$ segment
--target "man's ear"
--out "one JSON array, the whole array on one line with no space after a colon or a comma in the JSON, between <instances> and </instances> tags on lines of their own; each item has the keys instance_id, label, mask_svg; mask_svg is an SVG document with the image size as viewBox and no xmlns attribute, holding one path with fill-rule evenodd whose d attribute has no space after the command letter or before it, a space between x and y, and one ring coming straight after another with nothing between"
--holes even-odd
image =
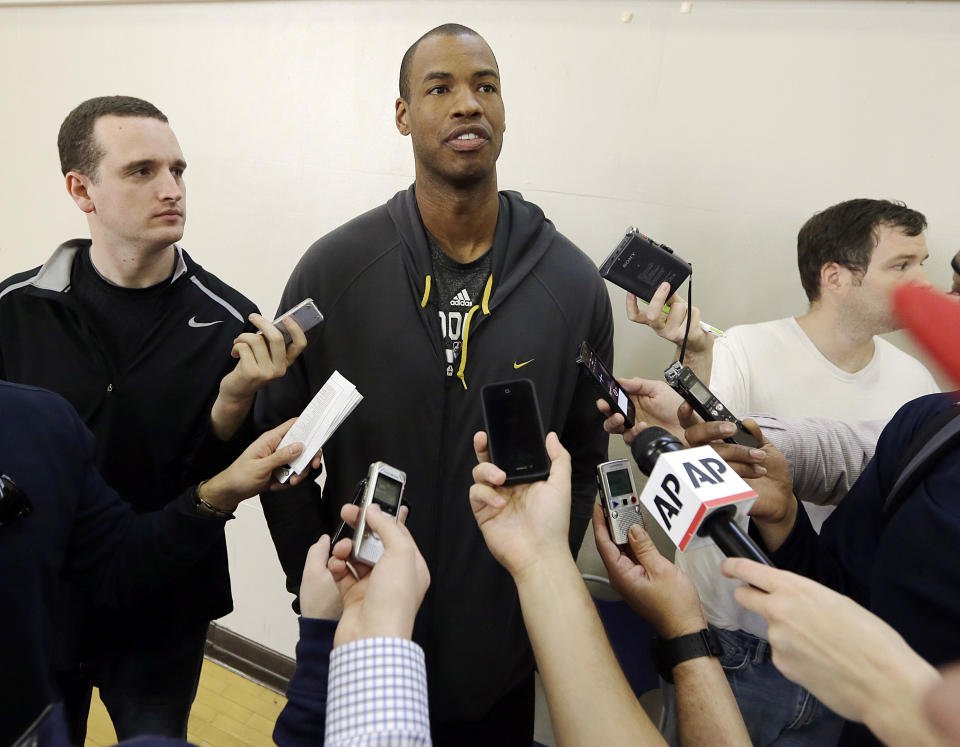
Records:
<instances>
[{"instance_id":1,"label":"man's ear","mask_svg":"<svg viewBox=\"0 0 960 747\"><path fill-rule=\"evenodd\" d=\"M91 213L95 211L95 206L92 198L89 193L88 188L90 181L87 176L74 171L71 171L66 174L65 181L66 187L68 192L80 209L85 213Z\"/></svg>"},{"instance_id":2,"label":"man's ear","mask_svg":"<svg viewBox=\"0 0 960 747\"><path fill-rule=\"evenodd\" d=\"M821 291L835 292L839 290L843 287L850 284L853 274L849 269L835 262L828 262L822 265L820 273L820 287Z\"/></svg>"},{"instance_id":3,"label":"man's ear","mask_svg":"<svg viewBox=\"0 0 960 747\"><path fill-rule=\"evenodd\" d=\"M395 104L395 123L398 130L402 135L406 136L410 134L410 128L408 124L408 106L406 101L402 98L397 98Z\"/></svg>"}]
</instances>

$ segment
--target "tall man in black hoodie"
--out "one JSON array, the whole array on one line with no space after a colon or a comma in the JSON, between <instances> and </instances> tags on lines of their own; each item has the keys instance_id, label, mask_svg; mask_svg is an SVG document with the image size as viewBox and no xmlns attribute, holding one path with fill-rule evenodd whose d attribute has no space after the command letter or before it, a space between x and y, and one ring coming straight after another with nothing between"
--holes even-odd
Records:
<instances>
[{"instance_id":1,"label":"tall man in black hoodie","mask_svg":"<svg viewBox=\"0 0 960 747\"><path fill-rule=\"evenodd\" d=\"M468 496L473 464L472 434L483 427L479 394L484 384L523 376L535 381L545 428L556 431L572 453L574 487L569 544L578 550L595 498L594 468L606 458L607 440L596 411L594 393L574 362L578 344L586 339L609 364L612 356L612 318L606 289L593 263L545 219L541 210L514 192L498 192L496 166L506 125L497 62L487 43L471 29L449 23L427 33L408 50L401 65L395 124L402 135L411 135L416 169L416 184L317 241L302 258L287 284L281 305L310 296L327 316L315 341L281 381L270 383L257 398L256 413L263 427L299 412L335 369L354 382L365 399L324 447L329 470L322 500L314 485L286 493L282 502L263 496L264 509L291 591L297 593L307 547L337 524L340 504L349 502L370 461L383 460L408 472L409 527L428 563L433 583L421 609L414 636L426 649L435 740L439 744L531 744L533 720L533 661L514 584L488 551L472 517Z\"/></svg>"}]
</instances>

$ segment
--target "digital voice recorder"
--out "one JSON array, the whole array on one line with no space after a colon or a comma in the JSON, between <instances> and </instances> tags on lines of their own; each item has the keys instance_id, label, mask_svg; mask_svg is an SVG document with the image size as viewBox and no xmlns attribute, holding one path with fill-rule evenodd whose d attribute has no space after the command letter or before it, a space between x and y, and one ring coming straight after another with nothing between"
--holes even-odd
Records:
<instances>
[{"instance_id":1,"label":"digital voice recorder","mask_svg":"<svg viewBox=\"0 0 960 747\"><path fill-rule=\"evenodd\" d=\"M281 321L286 317L291 317L305 333L324 320L324 317L311 298L307 298L286 312L277 317L272 324L283 335L285 344L289 345L292 341L292 337Z\"/></svg>"},{"instance_id":2,"label":"digital voice recorder","mask_svg":"<svg viewBox=\"0 0 960 747\"><path fill-rule=\"evenodd\" d=\"M366 513L371 503L376 503L383 512L397 519L405 487L406 473L383 462L378 461L370 464L363 493L360 502L360 515L354 531L354 538L352 554L354 559L372 566L380 559L384 551L380 537L366 526Z\"/></svg>"},{"instance_id":3,"label":"digital voice recorder","mask_svg":"<svg viewBox=\"0 0 960 747\"><path fill-rule=\"evenodd\" d=\"M638 495L629 461L624 459L605 462L597 466L597 479L601 505L613 542L618 545L626 544L628 540L628 531L631 526L638 523L645 529L646 525L642 515Z\"/></svg>"},{"instance_id":4,"label":"digital voice recorder","mask_svg":"<svg viewBox=\"0 0 960 747\"><path fill-rule=\"evenodd\" d=\"M705 386L688 366L682 365L679 361L674 363L664 371L665 381L689 403L696 413L706 421L726 421L736 424L738 431L731 437L724 440L727 442L757 448L761 446L757 439L745 429L741 421L729 411L711 391Z\"/></svg>"}]
</instances>

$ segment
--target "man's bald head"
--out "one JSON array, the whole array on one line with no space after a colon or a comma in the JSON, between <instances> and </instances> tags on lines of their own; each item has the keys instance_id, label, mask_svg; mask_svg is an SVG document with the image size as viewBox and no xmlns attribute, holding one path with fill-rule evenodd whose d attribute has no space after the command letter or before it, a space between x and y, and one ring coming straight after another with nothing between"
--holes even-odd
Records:
<instances>
[{"instance_id":1,"label":"man's bald head","mask_svg":"<svg viewBox=\"0 0 960 747\"><path fill-rule=\"evenodd\" d=\"M447 23L434 28L424 34L411 45L405 53L401 62L399 77L399 96L406 101L409 101L410 89L409 73L414 55L421 42L428 38L436 36L473 36L485 42L480 34L468 27L454 23Z\"/></svg>"}]
</instances>

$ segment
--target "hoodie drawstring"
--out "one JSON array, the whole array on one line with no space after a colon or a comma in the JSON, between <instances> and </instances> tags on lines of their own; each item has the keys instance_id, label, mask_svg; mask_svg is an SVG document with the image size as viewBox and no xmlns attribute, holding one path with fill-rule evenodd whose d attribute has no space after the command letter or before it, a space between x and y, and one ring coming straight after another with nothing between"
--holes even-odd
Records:
<instances>
[{"instance_id":1,"label":"hoodie drawstring","mask_svg":"<svg viewBox=\"0 0 960 747\"><path fill-rule=\"evenodd\" d=\"M492 273L488 278L483 295L481 305L474 305L468 313L464 325L463 340L460 365L457 373L457 377L461 382L465 390L469 388L465 379L465 371L467 360L468 341L470 325L473 316L477 310L481 310L486 315L490 315L489 300L492 289L493 277Z\"/></svg>"},{"instance_id":2,"label":"hoodie drawstring","mask_svg":"<svg viewBox=\"0 0 960 747\"><path fill-rule=\"evenodd\" d=\"M428 302L430 294L431 288L431 277L428 273L425 277L425 287L422 299L420 304L421 308L425 308Z\"/></svg>"}]
</instances>

